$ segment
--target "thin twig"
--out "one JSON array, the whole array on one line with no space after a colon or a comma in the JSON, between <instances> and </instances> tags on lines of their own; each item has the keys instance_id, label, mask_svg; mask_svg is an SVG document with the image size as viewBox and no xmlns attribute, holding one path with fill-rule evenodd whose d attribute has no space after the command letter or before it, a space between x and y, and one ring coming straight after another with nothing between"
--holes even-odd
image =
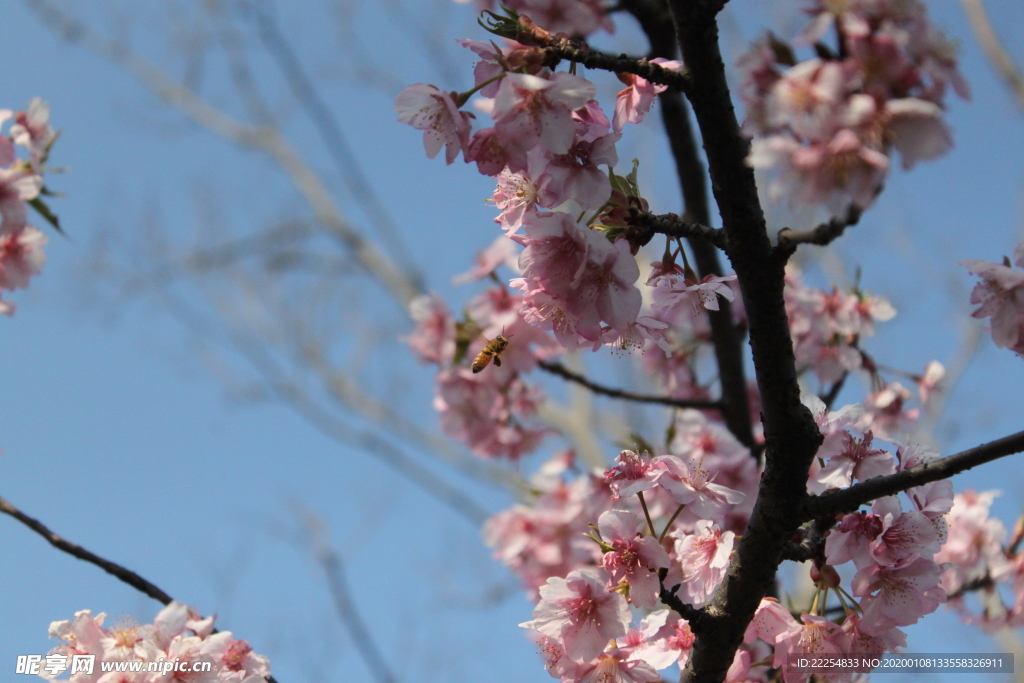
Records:
<instances>
[{"instance_id":1,"label":"thin twig","mask_svg":"<svg viewBox=\"0 0 1024 683\"><path fill-rule=\"evenodd\" d=\"M412 279L422 282L422 276L418 273L397 227L383 203L364 174L334 114L321 97L291 46L282 33L272 10L266 7L266 2L255 2L250 5L255 18L261 40L280 68L290 89L317 129L328 153L331 157L352 198L362 205L367 216L376 226L380 234L395 251Z\"/></svg>"},{"instance_id":2,"label":"thin twig","mask_svg":"<svg viewBox=\"0 0 1024 683\"><path fill-rule=\"evenodd\" d=\"M981 0L961 0L962 5L970 21L975 34L986 55L1015 97L1020 108L1024 111L1024 75L1015 63L999 39L988 17Z\"/></svg>"},{"instance_id":3,"label":"thin twig","mask_svg":"<svg viewBox=\"0 0 1024 683\"><path fill-rule=\"evenodd\" d=\"M304 524L310 533L315 558L324 571L337 613L365 664L370 671L373 678L378 683L396 683L397 679L388 666L367 625L356 607L347 579L343 562L339 554L332 545L322 520L308 510L300 509Z\"/></svg>"},{"instance_id":4,"label":"thin twig","mask_svg":"<svg viewBox=\"0 0 1024 683\"><path fill-rule=\"evenodd\" d=\"M25 514L5 499L0 496L0 511L14 518L44 538L54 547L76 558L93 564L130 586L164 605L174 601L171 596L150 582L129 569L101 557L76 544L70 542L55 533L39 521Z\"/></svg>"},{"instance_id":5,"label":"thin twig","mask_svg":"<svg viewBox=\"0 0 1024 683\"><path fill-rule=\"evenodd\" d=\"M606 387L595 383L585 377L570 370L557 361L538 361L538 366L550 373L581 385L595 393L615 398L637 402L661 404L679 408L712 409L721 410L721 403L717 401L709 401L680 399L664 396L645 395L618 389Z\"/></svg>"},{"instance_id":6,"label":"thin twig","mask_svg":"<svg viewBox=\"0 0 1024 683\"><path fill-rule=\"evenodd\" d=\"M84 24L45 0L26 0L28 5L47 26L70 43L78 44L122 67L152 92L206 130L241 147L260 151L270 157L290 179L328 233L350 249L362 267L382 284L403 309L421 292L420 284L345 219L322 181L297 150L293 148L277 129L267 126L249 126L216 109L190 89L175 81L131 50L124 43L97 35Z\"/></svg>"},{"instance_id":7,"label":"thin twig","mask_svg":"<svg viewBox=\"0 0 1024 683\"><path fill-rule=\"evenodd\" d=\"M913 487L944 479L979 465L1010 455L1024 451L1024 430L1002 438L935 461L925 463L899 473L874 478L834 493L810 497L804 501L802 512L805 519L823 518L855 510L863 504L884 496L895 494Z\"/></svg>"}]
</instances>

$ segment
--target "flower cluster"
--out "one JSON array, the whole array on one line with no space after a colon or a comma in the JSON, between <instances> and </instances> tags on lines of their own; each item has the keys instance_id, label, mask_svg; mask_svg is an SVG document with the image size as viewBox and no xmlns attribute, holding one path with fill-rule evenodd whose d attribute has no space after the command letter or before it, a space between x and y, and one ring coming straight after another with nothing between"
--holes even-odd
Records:
<instances>
[{"instance_id":1,"label":"flower cluster","mask_svg":"<svg viewBox=\"0 0 1024 683\"><path fill-rule=\"evenodd\" d=\"M834 289L829 292L804 285L795 271L790 269L786 278L785 301L798 369L812 369L821 383L828 384L836 382L848 372L860 369L864 363L857 343L874 334L875 323L892 319L897 311L884 298L870 296L856 290L850 294Z\"/></svg>"},{"instance_id":2,"label":"flower cluster","mask_svg":"<svg viewBox=\"0 0 1024 683\"><path fill-rule=\"evenodd\" d=\"M546 50L509 41L504 44L459 41L479 57L471 91L447 93L425 83L407 87L395 100L399 120L423 131L429 157L445 147L448 164L460 156L497 182L492 198L501 234L459 281L494 279L500 266L514 272L510 287L490 286L471 300L458 320L435 294L414 301L411 313L418 326L407 342L420 359L438 365L436 404L443 428L482 456L521 460L552 430L531 426L543 396L522 379L541 362L572 349L662 349L644 357L643 366L672 398L709 402L705 410L674 407L663 440L622 451L608 470L580 468L572 451L562 451L541 466L520 502L488 520L483 534L497 557L519 577L536 605L527 627L553 677L569 682L654 682L665 667L686 665L696 636L685 616L708 605L727 572L738 537L746 531L764 465L727 427L713 400L717 381L705 378L699 358L712 344L708 313L728 303L738 332L748 327L735 276L694 272L682 242L666 239L664 254L642 278L631 218L649 210L637 183L637 165L625 176L615 174L617 144L627 123L641 123L664 87L624 73L611 120L595 99L596 85L574 72L559 72ZM749 164L775 172L774 190L798 202L820 203L839 215L868 208L881 188L894 149L907 167L945 152L951 143L940 113L947 85L966 97L949 44L930 24L920 0L854 0L843 3L815 2L802 42L815 44L817 58L797 64L791 47L770 36L743 60L746 131L755 137ZM809 606L763 600L728 671L727 681L767 681L774 667L788 683L809 677L791 669L790 654L894 652L906 644L901 627L915 623L966 585L1013 577L1015 590L1024 585L1024 565L1005 553L978 554L976 543L999 544L1001 537L977 503L954 501L950 481L913 488L834 519L815 550L811 578L818 590ZM849 373L865 372L873 388L861 403L832 411L817 397L805 399L823 438L808 475L807 490L817 495L916 467L938 456L906 440L921 412L910 389L888 380L861 345L896 311L885 299L861 292L807 287L793 270L787 273L784 299L799 373L837 394ZM971 261L966 265L985 280L974 293L980 316L991 316L1001 344L1015 349L1022 340L1019 270ZM585 0L525 0L508 4L518 25L584 36L600 23L583 18L597 6ZM921 374L893 371L913 381L920 405L927 408L945 373L934 361ZM475 130L464 106L476 95L475 110L490 117L492 125ZM757 446L761 398L752 384L748 399ZM491 360L496 336L503 336L498 368L469 372ZM839 45L833 50L819 40L834 27ZM834 620L826 603L831 595L843 609ZM852 578L844 582L836 568L850 563ZM835 672L831 681L853 681L855 674ZM654 59L667 69L681 69L680 63Z\"/></svg>"},{"instance_id":3,"label":"flower cluster","mask_svg":"<svg viewBox=\"0 0 1024 683\"><path fill-rule=\"evenodd\" d=\"M44 186L42 175L45 161L57 136L49 123L49 107L43 100L36 98L29 103L27 111L13 112L7 109L0 110L0 127L9 119L13 121L6 135L0 135L0 294L27 287L31 277L39 273L45 261L44 246L49 239L40 230L28 223L27 203L35 203L36 207L47 211L39 198ZM0 299L0 313L12 314L15 307L13 303ZM19 147L26 154L24 158L18 156Z\"/></svg>"},{"instance_id":4,"label":"flower cluster","mask_svg":"<svg viewBox=\"0 0 1024 683\"><path fill-rule=\"evenodd\" d=\"M928 19L925 3L918 0L896 1L856 0L840 3L815 0L809 10L811 21L799 42L815 45L818 57L797 63L792 48L772 35L759 43L740 61L744 84L742 95L748 108L744 130L754 138L748 164L773 173L771 193L795 204L823 205L835 215L845 215L851 207L862 210L871 205L885 180L893 148L900 153L904 169L947 152L952 143L950 133L942 117L944 95L949 85L962 97L969 96L966 84L957 70L955 48ZM820 41L831 28L839 37L834 50Z\"/></svg>"},{"instance_id":5,"label":"flower cluster","mask_svg":"<svg viewBox=\"0 0 1024 683\"><path fill-rule=\"evenodd\" d=\"M91 672L79 671L70 673L69 683L161 683L175 681L193 681L197 683L263 683L270 672L268 658L254 653L247 641L235 639L230 632L214 632L214 617L203 618L182 603L176 601L169 604L157 614L152 624L141 625L133 622L122 622L110 628L104 628L105 613L93 617L90 610L77 611L73 620L55 621L49 627L50 638L59 638L61 642L48 653L47 660L64 664L50 667L44 659L43 678L52 679L67 670L73 655L90 655L94 657ZM141 663L138 671L130 671L132 662ZM176 670L165 669L164 664L176 664Z\"/></svg>"}]
</instances>

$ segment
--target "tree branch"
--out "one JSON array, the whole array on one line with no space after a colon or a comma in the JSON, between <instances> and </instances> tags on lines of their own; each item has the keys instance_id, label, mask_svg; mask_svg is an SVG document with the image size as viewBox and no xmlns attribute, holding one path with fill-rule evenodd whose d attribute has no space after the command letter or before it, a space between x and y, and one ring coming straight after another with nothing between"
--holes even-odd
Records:
<instances>
[{"instance_id":1,"label":"tree branch","mask_svg":"<svg viewBox=\"0 0 1024 683\"><path fill-rule=\"evenodd\" d=\"M747 384L744 363L743 335L733 322L732 305L728 300L720 299L720 311L709 311L712 338L722 391L723 415L727 427L734 436L751 450L755 458L760 447L754 441L748 401ZM690 118L689 110L679 90L670 88L659 95L663 122L678 175L685 209L684 217L699 224L710 225L706 173ZM677 59L679 50L668 5L664 0L627 0L622 4L639 22L650 43L649 58ZM712 242L700 239L688 239L700 276L724 276L718 250Z\"/></svg>"},{"instance_id":2,"label":"tree branch","mask_svg":"<svg viewBox=\"0 0 1024 683\"><path fill-rule=\"evenodd\" d=\"M253 13L262 42L277 63L285 78L286 83L315 126L352 199L361 204L367 217L376 227L381 237L389 243L412 280L422 287L422 276L418 271L392 218L365 175L332 111L322 99L291 46L282 33L271 8L265 6L267 2L255 2L248 6Z\"/></svg>"},{"instance_id":3,"label":"tree branch","mask_svg":"<svg viewBox=\"0 0 1024 683\"><path fill-rule=\"evenodd\" d=\"M639 212L626 218L630 228L626 235L631 244L642 246L648 243L655 234L663 234L671 238L686 238L690 240L704 240L719 248L725 248L725 234L723 230L710 227L706 225L682 219L675 213L660 215L643 212Z\"/></svg>"},{"instance_id":4,"label":"tree branch","mask_svg":"<svg viewBox=\"0 0 1024 683\"><path fill-rule=\"evenodd\" d=\"M585 377L570 370L560 363L552 361L538 361L538 366L549 373L556 375L585 387L595 393L615 398L637 402L661 404L678 408L709 409L722 410L721 402L682 399L678 399L670 397L640 394L619 389L605 387L595 383Z\"/></svg>"},{"instance_id":5,"label":"tree branch","mask_svg":"<svg viewBox=\"0 0 1024 683\"><path fill-rule=\"evenodd\" d=\"M805 519L830 517L855 510L864 504L883 496L892 495L910 488L947 478L982 464L1010 455L1024 451L1024 430L1008 436L938 460L922 464L895 474L874 478L837 492L807 498L802 507L802 514Z\"/></svg>"},{"instance_id":6,"label":"tree branch","mask_svg":"<svg viewBox=\"0 0 1024 683\"><path fill-rule=\"evenodd\" d=\"M765 440L765 468L749 523L736 548L725 577L706 608L705 630L698 636L681 681L715 683L723 680L761 599L773 590L784 547L800 526L800 503L805 494L806 474L822 438L809 410L801 404L793 347L783 297L785 260L774 253L769 239L752 169L746 164L750 142L741 133L726 78L718 40L717 14L722 4L713 0L669 0L683 59L689 68L690 84L687 94L701 132L715 197L728 240L728 254L741 286L761 403Z\"/></svg>"},{"instance_id":7,"label":"tree branch","mask_svg":"<svg viewBox=\"0 0 1024 683\"><path fill-rule=\"evenodd\" d=\"M647 59L621 54L617 56L590 48L585 42L553 34L535 24L525 15L505 17L489 12L485 12L488 16L487 22L480 21L483 27L494 34L515 40L523 45L541 48L547 53L553 66L561 59L581 64L588 68L637 75L652 83L668 86L684 92L690 83L687 71L666 68Z\"/></svg>"},{"instance_id":8,"label":"tree branch","mask_svg":"<svg viewBox=\"0 0 1024 683\"><path fill-rule=\"evenodd\" d=\"M804 243L824 246L829 244L842 235L846 228L858 224L863 212L858 207L851 205L845 216L835 218L812 229L804 231L796 231L789 228L782 228L778 234L778 245L777 250L787 258L794 253L798 244Z\"/></svg>"},{"instance_id":9,"label":"tree branch","mask_svg":"<svg viewBox=\"0 0 1024 683\"><path fill-rule=\"evenodd\" d=\"M76 544L70 542L61 537L37 520L23 513L5 499L0 496L0 511L12 517L42 537L54 547L76 558L93 564L123 582L164 605L174 601L171 596L153 584L129 569L101 557Z\"/></svg>"}]
</instances>

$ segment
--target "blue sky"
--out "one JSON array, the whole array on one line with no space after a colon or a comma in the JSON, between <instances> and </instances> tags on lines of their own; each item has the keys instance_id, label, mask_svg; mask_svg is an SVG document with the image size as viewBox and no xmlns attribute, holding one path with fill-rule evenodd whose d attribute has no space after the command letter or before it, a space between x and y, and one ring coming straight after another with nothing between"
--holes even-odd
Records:
<instances>
[{"instance_id":1,"label":"blue sky","mask_svg":"<svg viewBox=\"0 0 1024 683\"><path fill-rule=\"evenodd\" d=\"M2 107L19 108L37 94L50 102L54 124L64 132L51 161L71 170L48 181L67 196L53 201L70 238L51 235L46 269L28 291L15 294L18 313L0 322L4 354L0 408L0 495L74 542L125 565L202 611L270 657L280 683L371 680L329 604L324 577L296 537L296 508L322 516L347 565L356 602L399 678L406 681L548 680L517 624L529 618L530 603L514 589L514 580L490 558L477 529L361 450L328 437L283 405L246 394L252 378L235 356L182 326L155 297L122 296L95 266L98 252L123 265L146 267L136 244L158 223L176 248L309 212L287 182L259 154L237 150L167 110L121 69L52 35L20 2L7 5ZM949 116L957 144L951 155L908 172L895 171L880 202L841 243L848 278L859 265L866 288L891 298L900 313L869 345L887 364L917 371L931 358L947 361L959 344L971 281L957 262L965 258L1001 259L1021 238L1024 118L985 62L955 1L930 3L936 21L960 42L973 101L951 100ZM461 162L451 167L424 157L419 134L396 123L391 105L397 83L434 82L443 87L468 87L471 55L450 42L459 37L484 38L467 6L411 3L397 21L376 4L354 5L361 47L333 21L346 3L291 4L281 23L344 128L354 150L433 286L457 307L469 291L448 284L494 236L489 181ZM47 624L84 609L148 621L159 606L95 568L57 552L5 516L0 523L0 666L13 670L16 655L48 651ZM1020 429L1024 362L985 340L954 394L937 434L944 452L953 452ZM131 36L132 46L174 74L189 73L181 48L188 36L173 21L198 14L188 5L85 3L93 25ZM368 361L373 389L436 430L428 371L405 359L397 343L385 340L386 358ZM307 120L290 103L270 62L254 52L254 62L290 137L356 221L362 220ZM678 210L678 197L656 124L627 137L620 157L642 156L641 176L658 211ZM909 630L912 652L989 651L1003 649L942 611ZM995 509L1010 526L1024 507L1018 456L961 476L955 486L1003 490ZM359 321L380 318L391 341L405 330L393 305L358 288L325 322L357 337ZM1024 17L1009 0L988 3L1004 40L1023 62ZM238 113L217 57L210 60L203 93ZM507 493L461 478L463 488L493 512L510 503ZM738 31L750 31L757 8L737 2L732 9ZM393 75L370 86L352 80L371 62ZM623 18L618 50L642 51L640 38ZM410 27L437 26L435 45ZM617 84L596 75L607 98ZM196 302L196 291L182 290L183 301Z\"/></svg>"}]
</instances>

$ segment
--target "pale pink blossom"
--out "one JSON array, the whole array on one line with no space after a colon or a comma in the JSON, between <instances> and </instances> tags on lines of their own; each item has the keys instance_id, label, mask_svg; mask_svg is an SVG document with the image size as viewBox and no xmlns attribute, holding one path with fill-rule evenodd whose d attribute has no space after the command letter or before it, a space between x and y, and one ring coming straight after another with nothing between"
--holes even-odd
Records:
<instances>
[{"instance_id":1,"label":"pale pink blossom","mask_svg":"<svg viewBox=\"0 0 1024 683\"><path fill-rule=\"evenodd\" d=\"M799 627L796 621L790 612L774 598L768 597L762 599L753 617L744 634L744 643L750 643L758 639L773 645L779 635Z\"/></svg>"},{"instance_id":2,"label":"pale pink blossom","mask_svg":"<svg viewBox=\"0 0 1024 683\"><path fill-rule=\"evenodd\" d=\"M435 293L419 295L409 305L410 316L416 325L413 333L403 339L422 361L445 365L453 360L455 349L455 322L445 302Z\"/></svg>"},{"instance_id":3,"label":"pale pink blossom","mask_svg":"<svg viewBox=\"0 0 1024 683\"><path fill-rule=\"evenodd\" d=\"M942 583L947 593L957 592L966 584L986 576L998 580L1007 576L1011 570L1011 564L1001 549L1008 533L1000 520L989 517L989 509L998 491L978 492L967 490L957 495L947 516L949 528L948 538L935 557L936 562L950 563L942 576Z\"/></svg>"},{"instance_id":4,"label":"pale pink blossom","mask_svg":"<svg viewBox=\"0 0 1024 683\"><path fill-rule=\"evenodd\" d=\"M826 538L825 555L829 565L838 566L852 560L859 569L875 563L869 551L872 543L883 530L883 520L876 514L859 511L845 515L836 528L832 530Z\"/></svg>"},{"instance_id":5,"label":"pale pink blossom","mask_svg":"<svg viewBox=\"0 0 1024 683\"><path fill-rule=\"evenodd\" d=\"M970 303L980 305L971 315L976 318L991 318L991 332L993 340L998 347L1010 349L1019 355L1024 355L1024 271L1012 268L1008 262L1005 265L973 259L969 259L961 262L971 272L983 280L975 286L971 294Z\"/></svg>"},{"instance_id":6,"label":"pale pink blossom","mask_svg":"<svg viewBox=\"0 0 1024 683\"><path fill-rule=\"evenodd\" d=\"M611 196L611 187L607 173L598 168L603 165L614 166L618 161L615 143L622 137L618 132L590 140L577 139L566 153L549 156L539 183L540 201L545 206L557 206L567 201L575 201L581 209L592 211L601 207Z\"/></svg>"},{"instance_id":7,"label":"pale pink blossom","mask_svg":"<svg viewBox=\"0 0 1024 683\"><path fill-rule=\"evenodd\" d=\"M499 217L495 219L508 237L517 233L527 213L535 210L538 198L538 189L532 176L525 171L513 172L506 168L497 175L497 186L492 198L496 207L500 210Z\"/></svg>"},{"instance_id":8,"label":"pale pink blossom","mask_svg":"<svg viewBox=\"0 0 1024 683\"><path fill-rule=\"evenodd\" d=\"M704 309L718 311L720 307L718 300L719 295L731 302L735 297L735 293L726 283L737 279L735 273L724 276L707 275L702 280L665 276L656 278L652 295L652 308L657 318L671 319L673 310L682 307L689 307L695 314Z\"/></svg>"},{"instance_id":9,"label":"pale pink blossom","mask_svg":"<svg viewBox=\"0 0 1024 683\"><path fill-rule=\"evenodd\" d=\"M675 547L675 554L681 564L684 578L684 585L696 606L702 605L709 599L724 576L727 569L736 534L730 531L723 531L710 520L701 520L696 523L693 534L678 535Z\"/></svg>"},{"instance_id":10,"label":"pale pink blossom","mask_svg":"<svg viewBox=\"0 0 1024 683\"><path fill-rule=\"evenodd\" d=\"M894 627L914 624L923 616L932 612L942 603L946 601L946 593L939 584L942 568L930 559L912 555L893 566L869 565L859 570L852 580L853 595L861 598L863 614L862 631L872 635L885 634Z\"/></svg>"},{"instance_id":11,"label":"pale pink blossom","mask_svg":"<svg viewBox=\"0 0 1024 683\"><path fill-rule=\"evenodd\" d=\"M424 147L429 158L435 158L442 146L446 146L446 163L451 164L462 150L468 147L471 128L469 113L461 112L449 93L444 92L431 85L419 83L408 86L399 93L395 101L395 110L399 116L399 121L424 131Z\"/></svg>"},{"instance_id":12,"label":"pale pink blossom","mask_svg":"<svg viewBox=\"0 0 1024 683\"><path fill-rule=\"evenodd\" d=\"M629 659L618 652L613 651L608 653L601 654L594 663L582 667L575 677L561 680L566 681L572 681L578 683L654 683L662 680L653 667L645 661Z\"/></svg>"},{"instance_id":13,"label":"pale pink blossom","mask_svg":"<svg viewBox=\"0 0 1024 683\"><path fill-rule=\"evenodd\" d=\"M617 465L604 472L604 477L612 492L614 499L626 497L654 488L661 473L662 469L646 451L642 453L627 450L623 450L616 459Z\"/></svg>"},{"instance_id":14,"label":"pale pink blossom","mask_svg":"<svg viewBox=\"0 0 1024 683\"><path fill-rule=\"evenodd\" d=\"M602 565L609 573L613 584L628 583L630 601L635 605L649 609L655 607L660 591L660 583L656 570L669 567L669 556L656 538L639 533L644 521L633 513L621 510L611 510L602 514L598 520L598 528L602 541L612 548L602 557Z\"/></svg>"},{"instance_id":15,"label":"pale pink blossom","mask_svg":"<svg viewBox=\"0 0 1024 683\"><path fill-rule=\"evenodd\" d=\"M495 128L505 148L525 153L539 144L553 154L566 154L574 141L575 131L571 111L584 106L596 93L595 86L586 79L564 72L558 72L547 78L526 74L508 74L502 81L495 98L493 114L495 121Z\"/></svg>"},{"instance_id":16,"label":"pale pink blossom","mask_svg":"<svg viewBox=\"0 0 1024 683\"><path fill-rule=\"evenodd\" d=\"M871 431L881 439L891 439L908 434L920 415L920 410L916 408L908 409L904 407L914 395L898 382L893 382L879 391L869 395L863 402L865 412L855 427L863 431Z\"/></svg>"},{"instance_id":17,"label":"pale pink blossom","mask_svg":"<svg viewBox=\"0 0 1024 683\"><path fill-rule=\"evenodd\" d=\"M625 635L630 621L630 613L625 597L607 588L609 576L605 570L596 568L587 568L574 571L564 578L551 578L540 589L541 600L534 610L532 621L520 625L526 628L532 628L553 639L560 640L568 657L579 662L585 662L597 658L605 649L609 641Z\"/></svg>"},{"instance_id":18,"label":"pale pink blossom","mask_svg":"<svg viewBox=\"0 0 1024 683\"><path fill-rule=\"evenodd\" d=\"M862 628L862 620L860 616L851 612L846 615L842 625L842 646L841 650L844 655L864 654L877 655L887 652L899 652L906 647L906 635L899 629L894 627L887 631L877 634L867 633ZM853 668L857 673L870 673L870 667L863 666Z\"/></svg>"},{"instance_id":19,"label":"pale pink blossom","mask_svg":"<svg viewBox=\"0 0 1024 683\"><path fill-rule=\"evenodd\" d=\"M23 166L15 165L9 168L0 168L0 215L3 219L0 223L0 236L26 228L27 214L26 201L34 199L38 196L43 184L42 176L26 170Z\"/></svg>"},{"instance_id":20,"label":"pale pink blossom","mask_svg":"<svg viewBox=\"0 0 1024 683\"><path fill-rule=\"evenodd\" d=\"M687 663L696 638L692 632L687 621L681 618L678 613L670 609L660 609L649 614L641 621L639 632L642 638L642 644L633 650L632 657L642 659L647 662L654 668L660 670L676 664L682 667Z\"/></svg>"},{"instance_id":21,"label":"pale pink blossom","mask_svg":"<svg viewBox=\"0 0 1024 683\"><path fill-rule=\"evenodd\" d=\"M546 434L545 429L523 425L524 420L534 414L541 397L540 389L528 386L516 377L503 379L493 372L475 374L467 367L454 367L438 374L433 405L440 415L442 429L451 437L464 441L473 452L481 457L517 459L534 450Z\"/></svg>"},{"instance_id":22,"label":"pale pink blossom","mask_svg":"<svg viewBox=\"0 0 1024 683\"><path fill-rule=\"evenodd\" d=\"M899 500L896 496L886 496L875 501L872 506L872 510L882 521L882 531L870 544L870 552L875 561L883 565L893 565L912 555L932 557L939 548L939 539L937 530L928 518L916 510L903 512Z\"/></svg>"},{"instance_id":23,"label":"pale pink blossom","mask_svg":"<svg viewBox=\"0 0 1024 683\"><path fill-rule=\"evenodd\" d=\"M792 670L790 661L793 657L799 655L808 655L822 657L842 654L841 644L841 631L839 625L823 617L809 614L801 614L801 622L776 637L773 666L784 670L784 680L788 683L807 681L811 674Z\"/></svg>"},{"instance_id":24,"label":"pale pink blossom","mask_svg":"<svg viewBox=\"0 0 1024 683\"><path fill-rule=\"evenodd\" d=\"M28 149L32 160L33 166L37 166L45 150L56 139L56 134L49 122L49 105L38 96L29 101L27 110L18 112L15 116L16 123L10 128L10 135L14 142Z\"/></svg>"},{"instance_id":25,"label":"pale pink blossom","mask_svg":"<svg viewBox=\"0 0 1024 683\"><path fill-rule=\"evenodd\" d=\"M505 236L499 236L485 249L477 254L476 263L470 270L452 278L452 284L463 284L489 277L495 273L498 267L504 265L514 272L518 274L518 261L519 249L514 241Z\"/></svg>"},{"instance_id":26,"label":"pale pink blossom","mask_svg":"<svg viewBox=\"0 0 1024 683\"><path fill-rule=\"evenodd\" d=\"M29 225L19 230L0 234L0 289L13 290L27 287L32 276L39 274L46 260L44 246L48 241L48 237L38 229Z\"/></svg>"},{"instance_id":27,"label":"pale pink blossom","mask_svg":"<svg viewBox=\"0 0 1024 683\"><path fill-rule=\"evenodd\" d=\"M854 480L863 481L895 472L895 460L892 454L884 450L872 447L873 435L869 430L863 437L859 438L844 430L838 438L830 440L819 449L816 457L825 460L825 464L808 484L808 490L812 493L819 494L831 488L838 489L850 486Z\"/></svg>"},{"instance_id":28,"label":"pale pink blossom","mask_svg":"<svg viewBox=\"0 0 1024 683\"><path fill-rule=\"evenodd\" d=\"M650 110L657 95L666 90L668 86L653 84L636 74L618 74L619 79L627 86L617 94L612 129L616 132L622 132L626 122L639 124ZM678 70L682 67L682 62L660 58L655 58L650 61L656 63L667 69Z\"/></svg>"},{"instance_id":29,"label":"pale pink blossom","mask_svg":"<svg viewBox=\"0 0 1024 683\"><path fill-rule=\"evenodd\" d=\"M656 464L664 468L658 479L658 484L667 489L675 501L687 506L684 515L688 520L722 520L729 507L744 500L745 494L714 482L716 474L709 471L699 459L683 459L665 454L656 458Z\"/></svg>"}]
</instances>

